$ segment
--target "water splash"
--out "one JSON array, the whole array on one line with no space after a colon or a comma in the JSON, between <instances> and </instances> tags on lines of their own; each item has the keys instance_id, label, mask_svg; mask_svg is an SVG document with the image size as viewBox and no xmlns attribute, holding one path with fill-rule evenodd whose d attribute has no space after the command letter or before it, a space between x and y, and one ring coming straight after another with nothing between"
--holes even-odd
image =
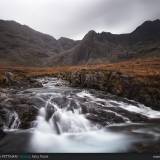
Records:
<instances>
[{"instance_id":1,"label":"water splash","mask_svg":"<svg viewBox=\"0 0 160 160\"><path fill-rule=\"evenodd\" d=\"M46 121L45 117L46 115L45 108L41 108L40 113L37 120L38 120L38 124L33 134L31 143L32 149L36 152L45 152L50 153L48 152L57 153L75 153L73 152L80 153L92 153L97 152L95 153L104 152L112 153L115 152L125 152L129 149L130 145L133 140L131 137L123 134L119 134L111 132L105 129L100 129L91 124L84 116L79 114L79 115L74 113L70 111L58 111L53 114L49 121ZM60 132L58 133L54 123L55 121L54 116L58 116L58 118L56 118L56 122L59 128Z\"/></svg>"},{"instance_id":2,"label":"water splash","mask_svg":"<svg viewBox=\"0 0 160 160\"><path fill-rule=\"evenodd\" d=\"M71 153L76 152L81 153L88 152L92 153L97 152L125 152L129 149L133 138L124 134L114 133L106 129L92 123L80 112L79 108L75 108L71 110L68 110L67 107L61 107L56 104L53 100L54 96L53 95L46 101L46 105L40 109L39 114L37 118L37 126L33 134L31 142L32 149L36 152L41 152L64 153ZM46 117L50 117L47 120ZM48 114L51 115L52 116L48 116ZM116 141L116 146L115 144Z\"/></svg>"},{"instance_id":3,"label":"water splash","mask_svg":"<svg viewBox=\"0 0 160 160\"><path fill-rule=\"evenodd\" d=\"M104 127L95 124L87 119L81 111L81 101L85 101L90 103L94 103L99 105L102 104L102 107L122 107L126 103L114 101L117 105L114 106L111 102L114 100L109 100L98 98L87 91L70 89L69 92L66 88L56 87L56 80L52 79L50 83L45 83L44 87L41 91L37 93L38 96L46 100L46 104L40 109L39 114L37 118L37 126L34 131L31 140L30 144L31 149L35 152L64 153L100 153L104 152L107 153L128 152L134 143L138 141L134 136L120 132L112 132ZM64 95L67 101L67 104L62 101L60 106L56 101L59 97L63 99ZM129 119L120 114L116 112L115 113L116 116L121 117L127 122L129 122ZM71 108L71 100L75 101L75 106ZM142 109L143 108L139 108L140 114L143 114ZM146 114L150 115L151 111ZM134 112L138 112L136 109ZM152 112L154 115L156 114Z\"/></svg>"}]
</instances>

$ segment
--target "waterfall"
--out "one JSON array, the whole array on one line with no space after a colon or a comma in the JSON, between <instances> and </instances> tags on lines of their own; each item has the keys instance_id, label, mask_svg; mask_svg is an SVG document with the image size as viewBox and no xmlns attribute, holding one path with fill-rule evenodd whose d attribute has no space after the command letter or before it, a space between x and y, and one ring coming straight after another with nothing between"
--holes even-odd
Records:
<instances>
[{"instance_id":1,"label":"waterfall","mask_svg":"<svg viewBox=\"0 0 160 160\"><path fill-rule=\"evenodd\" d=\"M95 96L87 91L67 87L63 86L59 87L56 79L50 79L47 84L45 79L45 82L43 89L41 91L37 90L37 96L46 101L45 105L40 107L39 113L37 119L37 125L33 133L31 140L30 145L35 152L69 153L77 152L82 153L87 152L91 153L106 152L110 153L119 152L125 152L130 149L133 143L135 143L139 140L129 134L127 134L120 132L114 132L110 130L98 123L95 123L86 118L91 111L96 114L103 109L103 114L106 110L107 112L106 116L111 115L111 119L107 119L113 124L117 122L112 122L112 118L117 118L121 120L125 124L131 124L129 115L124 111L128 109L126 103L116 101L116 100L100 98ZM138 111L144 115L151 114L155 114L155 112L152 112L145 107L143 109L139 106L139 110L133 110L131 111L137 113ZM87 111L90 111L84 114L82 111L82 106L85 106ZM101 115L98 115L97 119L101 119ZM97 109L99 108L95 113L93 109ZM132 105L132 108L136 108L136 106ZM119 113L117 109L121 109ZM106 117L102 114L103 118ZM146 109L146 111L143 110Z\"/></svg>"},{"instance_id":2,"label":"waterfall","mask_svg":"<svg viewBox=\"0 0 160 160\"><path fill-rule=\"evenodd\" d=\"M37 118L37 125L34 132L32 136L31 142L32 149L36 152L52 152L57 153L80 152L78 153L85 152L114 152L118 151L125 152L130 146L132 139L128 136L120 133L116 134L97 124L92 123L91 121L87 119L85 115L81 111L81 107L77 99L73 99L69 96L65 99L68 103L66 104L62 99L61 105L58 105L57 101L61 98L63 99L63 93L53 94L48 93L38 93L38 97L39 96L45 97L45 94L48 98L44 107L43 105L39 111L39 114ZM114 143L116 140L116 146ZM122 148L121 146L125 146Z\"/></svg>"},{"instance_id":3,"label":"waterfall","mask_svg":"<svg viewBox=\"0 0 160 160\"><path fill-rule=\"evenodd\" d=\"M52 131L58 134L67 133L77 133L91 130L95 130L96 127L93 127L93 126L88 119L86 119L84 115L79 112L79 109L67 110L67 108L61 108L56 104L53 102L51 102L52 98L52 95L51 97L46 103L45 107L42 107L39 112L39 115L37 121L38 121L37 128L41 128L43 131L42 119L45 125L47 122L47 124L50 129L48 130L54 130ZM41 127L42 125L42 128Z\"/></svg>"}]
</instances>

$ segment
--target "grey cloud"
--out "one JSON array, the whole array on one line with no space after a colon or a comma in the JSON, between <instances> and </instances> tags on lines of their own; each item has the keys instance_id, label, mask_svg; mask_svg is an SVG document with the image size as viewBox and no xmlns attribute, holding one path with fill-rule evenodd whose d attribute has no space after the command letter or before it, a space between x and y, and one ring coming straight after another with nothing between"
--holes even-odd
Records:
<instances>
[{"instance_id":1,"label":"grey cloud","mask_svg":"<svg viewBox=\"0 0 160 160\"><path fill-rule=\"evenodd\" d=\"M159 0L155 0L154 2L151 0L133 0L135 1L127 0L119 0L115 1L111 0L100 0L96 5L85 13L85 15L80 15L79 20L74 24L80 25L81 21L83 21L85 25L89 27L88 28L92 27L92 29L98 30L99 27L102 30L111 31L115 33L131 32L137 26L144 22L146 20L160 18L160 12L159 8L160 6L160 2ZM78 19L76 18L74 21ZM83 28L81 29L84 29L84 25Z\"/></svg>"},{"instance_id":2,"label":"grey cloud","mask_svg":"<svg viewBox=\"0 0 160 160\"><path fill-rule=\"evenodd\" d=\"M146 20L156 19L160 18L160 0L98 0L33 0L0 0L0 19L9 19L16 20L22 24L26 24L30 26L39 31L50 34L57 38L64 36L78 39L83 37L89 30L93 29L99 32L106 31L115 33L119 33L130 32Z\"/></svg>"}]
</instances>

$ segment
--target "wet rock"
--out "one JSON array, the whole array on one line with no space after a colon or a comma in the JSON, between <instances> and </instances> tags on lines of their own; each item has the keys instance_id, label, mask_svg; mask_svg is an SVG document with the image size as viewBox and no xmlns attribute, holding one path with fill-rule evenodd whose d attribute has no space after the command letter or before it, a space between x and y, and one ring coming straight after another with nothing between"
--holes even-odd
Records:
<instances>
[{"instance_id":1,"label":"wet rock","mask_svg":"<svg viewBox=\"0 0 160 160\"><path fill-rule=\"evenodd\" d=\"M63 96L59 97L53 97L51 101L52 102L56 104L61 108L63 108L67 107L68 103L69 105L69 100L66 96Z\"/></svg>"},{"instance_id":2,"label":"wet rock","mask_svg":"<svg viewBox=\"0 0 160 160\"><path fill-rule=\"evenodd\" d=\"M141 114L133 112L130 112L126 110L119 107L114 108L116 107L108 107L106 108L121 115L124 117L125 117L131 121L132 122L136 122L134 123L138 122L136 123L140 122L144 122L148 121L148 117L145 116Z\"/></svg>"},{"instance_id":3,"label":"wet rock","mask_svg":"<svg viewBox=\"0 0 160 160\"><path fill-rule=\"evenodd\" d=\"M29 88L34 88L43 87L42 83L36 80L29 78L25 79L23 79L17 82L19 83L15 83L14 87L15 86L16 87L21 87L22 89Z\"/></svg>"},{"instance_id":4,"label":"wet rock","mask_svg":"<svg viewBox=\"0 0 160 160\"><path fill-rule=\"evenodd\" d=\"M55 86L60 87L64 86L64 83L60 81L61 82L58 81L55 85Z\"/></svg>"},{"instance_id":5,"label":"wet rock","mask_svg":"<svg viewBox=\"0 0 160 160\"><path fill-rule=\"evenodd\" d=\"M61 118L60 115L61 114L56 113L53 115L53 119L52 119L54 126L54 128L58 135L59 134L60 135L61 134L61 130L59 125L57 124L59 123Z\"/></svg>"},{"instance_id":6,"label":"wet rock","mask_svg":"<svg viewBox=\"0 0 160 160\"><path fill-rule=\"evenodd\" d=\"M46 113L46 118L45 116L47 122L52 116L57 109L51 104L49 104L45 107Z\"/></svg>"},{"instance_id":7,"label":"wet rock","mask_svg":"<svg viewBox=\"0 0 160 160\"><path fill-rule=\"evenodd\" d=\"M160 150L160 143L155 142L147 143L144 142L144 143L139 144L135 145L136 149L137 152L140 153L151 153L152 154L154 153L157 154L155 153L159 154Z\"/></svg>"},{"instance_id":8,"label":"wet rock","mask_svg":"<svg viewBox=\"0 0 160 160\"><path fill-rule=\"evenodd\" d=\"M26 104L20 104L16 106L15 107L15 111L18 113L20 121L21 121L21 123L19 127L19 128L26 129L30 128L31 126L31 122L35 120L37 115L38 115L38 109L36 107Z\"/></svg>"},{"instance_id":9,"label":"wet rock","mask_svg":"<svg viewBox=\"0 0 160 160\"><path fill-rule=\"evenodd\" d=\"M86 103L82 105L81 104L82 109L82 113L85 114L88 119L94 122L98 123L102 125L106 125L116 123L124 123L126 121L125 118L123 118L117 114L113 112L107 108L103 108L103 107L94 103Z\"/></svg>"},{"instance_id":10,"label":"wet rock","mask_svg":"<svg viewBox=\"0 0 160 160\"><path fill-rule=\"evenodd\" d=\"M29 105L36 106L38 108L45 107L46 103L47 102L43 99L42 98L33 96L34 97L31 97L27 98L25 103Z\"/></svg>"},{"instance_id":11,"label":"wet rock","mask_svg":"<svg viewBox=\"0 0 160 160\"><path fill-rule=\"evenodd\" d=\"M148 117L145 116L139 113L131 112L124 109L120 108L118 104L112 102L110 103L104 103L102 104L98 102L99 103L91 102L85 102L80 105L82 110L82 113L86 115L88 119L93 120L91 121L99 122L104 125L108 124L117 123L122 123L128 121L136 123L143 122L147 122L149 121ZM106 123L107 122L109 123Z\"/></svg>"},{"instance_id":12,"label":"wet rock","mask_svg":"<svg viewBox=\"0 0 160 160\"><path fill-rule=\"evenodd\" d=\"M85 116L88 118L88 119L97 123L105 126L106 125L117 123L124 123L125 121L122 117L118 116L114 113L105 111L98 111L98 113L92 114L94 113L90 113Z\"/></svg>"},{"instance_id":13,"label":"wet rock","mask_svg":"<svg viewBox=\"0 0 160 160\"><path fill-rule=\"evenodd\" d=\"M6 133L1 129L0 130L0 140L5 137Z\"/></svg>"},{"instance_id":14,"label":"wet rock","mask_svg":"<svg viewBox=\"0 0 160 160\"><path fill-rule=\"evenodd\" d=\"M3 123L3 128L7 127L8 128L21 128L25 129L30 128L30 126L31 122L35 120L38 113L38 110L39 108L33 104L33 103L29 101L29 97L27 96L21 96L13 94L13 95L9 92L8 91L9 96L5 100L0 103L0 119Z\"/></svg>"},{"instance_id":15,"label":"wet rock","mask_svg":"<svg viewBox=\"0 0 160 160\"><path fill-rule=\"evenodd\" d=\"M58 77L66 80L69 81L72 86L77 87L87 88L98 89L114 95L119 95L117 96L123 97L134 100L153 108L153 109L160 110L159 105L160 107L160 88L155 86L157 86L157 82L154 87L154 85L147 85L150 84L146 81L151 81L149 79L141 80L132 76L118 72L112 71L106 71L100 70L102 71L94 70L87 70L83 69L72 73L61 73L61 75L62 76Z\"/></svg>"},{"instance_id":16,"label":"wet rock","mask_svg":"<svg viewBox=\"0 0 160 160\"><path fill-rule=\"evenodd\" d=\"M0 116L1 124L1 128L9 128L14 129L19 127L20 121L18 116L16 112L7 108L4 108L0 107Z\"/></svg>"}]
</instances>

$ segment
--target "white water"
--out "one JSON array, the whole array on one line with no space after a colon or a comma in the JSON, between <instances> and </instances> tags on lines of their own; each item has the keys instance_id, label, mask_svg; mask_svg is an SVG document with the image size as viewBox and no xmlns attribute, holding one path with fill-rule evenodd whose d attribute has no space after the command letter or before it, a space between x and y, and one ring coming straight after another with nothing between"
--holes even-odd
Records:
<instances>
[{"instance_id":1,"label":"white water","mask_svg":"<svg viewBox=\"0 0 160 160\"><path fill-rule=\"evenodd\" d=\"M58 98L64 96L62 91L60 87L56 87L56 81L52 78L52 82L46 83L43 90L39 91L35 91L38 97L43 97L47 96L46 104L40 109L39 114L37 118L37 126L34 131L30 142L31 150L34 150L35 152L66 153L74 153L72 152L81 153L95 153L102 152L108 153L121 152L127 152L132 145L132 143L137 141L133 137L125 134L112 132L104 128L94 124L87 119L85 117L81 112L81 108L80 107L69 110L68 109L69 106L59 106L54 102L53 98ZM93 95L86 91L80 90L75 96L82 98L87 98L88 101L97 103L100 101L107 102L107 100L94 97ZM50 109L51 115L47 121L46 119L48 112L48 108ZM68 88L63 87L63 91L67 90ZM69 95L64 95L69 98ZM125 117L127 122L128 120L125 116ZM120 103L120 108L122 105ZM136 112L138 110L133 110Z\"/></svg>"},{"instance_id":2,"label":"white water","mask_svg":"<svg viewBox=\"0 0 160 160\"><path fill-rule=\"evenodd\" d=\"M57 134L57 129L54 123L55 121L52 115L51 119L47 122L45 119L45 108L41 108L40 113L37 119L38 123L37 127L33 134L31 144L33 150L37 152L58 153L72 153L74 152L79 153L106 152L110 153L119 152L124 152L128 150L130 146L131 142L135 141L129 136L122 134L113 133L104 129L99 129L99 127L92 124L82 115L77 112L75 113L70 112L72 111L64 111L60 109L54 114L57 118L58 121L56 122L59 128L61 134Z\"/></svg>"},{"instance_id":3,"label":"white water","mask_svg":"<svg viewBox=\"0 0 160 160\"><path fill-rule=\"evenodd\" d=\"M156 111L150 108L145 106L142 104L138 104L138 106L137 106L130 104L122 102L120 102L112 100L107 100L99 98L97 98L88 92L87 91L83 91L79 93L76 95L82 98L86 98L84 97L90 98L91 101L96 102L104 102L110 107L117 107L117 106L113 106L113 105L107 103L112 103L112 102L118 105L118 106L119 107L131 112L139 113L146 116L150 118L160 118L160 112L158 111Z\"/></svg>"},{"instance_id":4,"label":"white water","mask_svg":"<svg viewBox=\"0 0 160 160\"><path fill-rule=\"evenodd\" d=\"M39 113L35 121L32 122L32 128L25 130L19 130L20 121L16 112L12 112L8 114L9 118L9 127L6 126L5 130L8 134L0 141L0 152L14 152L16 153L20 151L24 152L51 153L115 153L141 151L140 148L136 148L135 143L141 146L149 145L153 146L152 142L159 144L160 136L160 124L143 123L141 120L141 115L145 116L149 119L156 118L160 118L160 112L154 110L141 104L131 101L117 98L110 95L106 95L100 92L92 90L86 90L68 87L62 84L64 83L53 78L39 79L45 85L41 88L33 88L18 92L17 96L30 100L30 103L37 109L39 109ZM134 121L135 119L139 120Z\"/></svg>"}]
</instances>

